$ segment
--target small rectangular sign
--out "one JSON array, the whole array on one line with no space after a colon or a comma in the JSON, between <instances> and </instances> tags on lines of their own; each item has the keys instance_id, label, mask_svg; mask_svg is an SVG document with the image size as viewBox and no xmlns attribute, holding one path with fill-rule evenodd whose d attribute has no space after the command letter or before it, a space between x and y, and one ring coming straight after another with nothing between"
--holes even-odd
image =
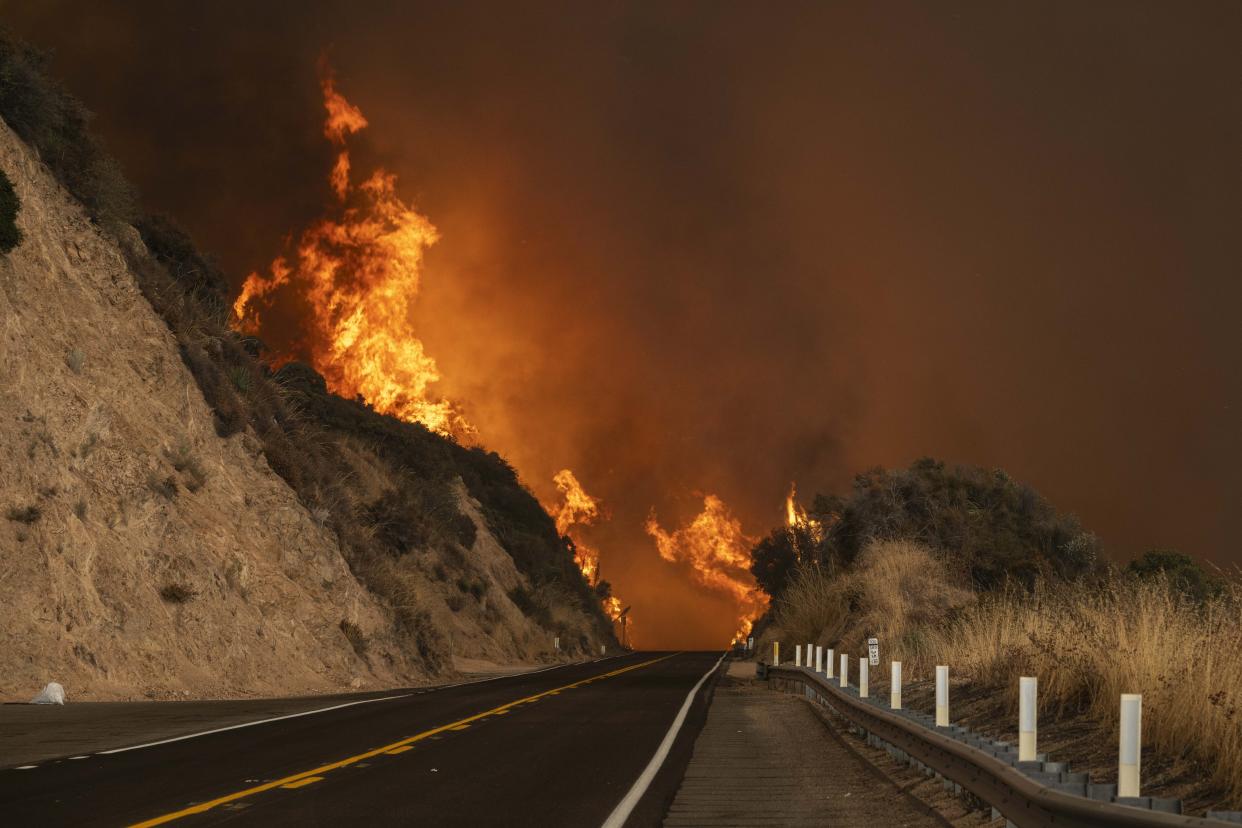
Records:
<instances>
[{"instance_id":1,"label":"small rectangular sign","mask_svg":"<svg viewBox=\"0 0 1242 828\"><path fill-rule=\"evenodd\" d=\"M868 638L868 646L869 664L872 666L878 666L880 662L879 659L879 646L878 639L874 637Z\"/></svg>"}]
</instances>

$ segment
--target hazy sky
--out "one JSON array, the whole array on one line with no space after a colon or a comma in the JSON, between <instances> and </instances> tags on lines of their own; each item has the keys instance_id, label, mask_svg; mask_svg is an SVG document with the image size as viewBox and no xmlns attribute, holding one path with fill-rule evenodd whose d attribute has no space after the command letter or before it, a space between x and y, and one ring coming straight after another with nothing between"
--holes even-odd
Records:
<instances>
[{"instance_id":1,"label":"hazy sky","mask_svg":"<svg viewBox=\"0 0 1242 828\"><path fill-rule=\"evenodd\" d=\"M776 524L791 479L805 492L843 490L860 469L904 464L921 455L1004 468L1082 518L1118 559L1159 544L1224 562L1242 561L1234 532L1242 486L1242 325L1242 49L1242 3L705 3L448 4L106 2L4 3L3 20L25 38L56 50L55 69L98 115L97 127L153 207L176 214L239 282L330 202L315 58L329 47L341 90L371 121L354 145L359 166L384 165L443 235L429 256L420 311L425 344L444 372L443 393L464 400L486 443L509 455L540 497L552 498L551 474L568 465L613 514L592 536L604 550L603 574L634 607L640 645L703 646L730 632L719 602L660 559L641 525L653 507L667 528L692 517L708 491L722 496L754 536Z\"/></svg>"}]
</instances>

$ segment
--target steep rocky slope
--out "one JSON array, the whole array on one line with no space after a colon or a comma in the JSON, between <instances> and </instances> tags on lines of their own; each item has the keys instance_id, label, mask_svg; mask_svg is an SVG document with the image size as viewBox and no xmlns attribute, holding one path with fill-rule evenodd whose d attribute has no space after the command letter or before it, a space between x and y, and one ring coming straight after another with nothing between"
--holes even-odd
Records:
<instances>
[{"instance_id":1,"label":"steep rocky slope","mask_svg":"<svg viewBox=\"0 0 1242 828\"><path fill-rule=\"evenodd\" d=\"M103 233L24 142L0 122L0 164L19 196L22 243L0 261L0 545L0 698L31 695L45 680L60 680L75 698L298 693L353 686L378 686L419 680L459 656L505 660L549 657L553 630L571 632L577 652L594 650L611 636L596 614L559 594L543 594L537 623L526 596L541 594L490 530L482 506L458 479L450 493L474 529L411 554L378 556L362 571L326 510L312 508L272 469L264 444L249 427L227 434L185 364L184 349L143 295L131 264L147 252L132 228ZM362 506L394 489L393 478L371 446L343 438L337 456L352 456L350 490Z\"/></svg>"}]
</instances>

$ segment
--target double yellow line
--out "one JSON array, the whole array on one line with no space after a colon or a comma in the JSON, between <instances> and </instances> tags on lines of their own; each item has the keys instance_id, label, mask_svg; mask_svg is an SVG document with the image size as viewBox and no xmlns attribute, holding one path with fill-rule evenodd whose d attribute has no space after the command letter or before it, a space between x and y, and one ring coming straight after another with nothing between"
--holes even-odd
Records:
<instances>
[{"instance_id":1,"label":"double yellow line","mask_svg":"<svg viewBox=\"0 0 1242 828\"><path fill-rule=\"evenodd\" d=\"M486 711L423 732L390 744L325 765L233 793L177 811L134 824L129 828L145 828L162 825L186 817L205 812L222 805L278 788L300 788L321 780L324 774L386 753L397 754L408 751L413 744L444 732L464 729L474 722L495 715L502 715L521 705L535 702L545 697L648 666L672 657L675 653L597 675L509 702Z\"/></svg>"}]
</instances>

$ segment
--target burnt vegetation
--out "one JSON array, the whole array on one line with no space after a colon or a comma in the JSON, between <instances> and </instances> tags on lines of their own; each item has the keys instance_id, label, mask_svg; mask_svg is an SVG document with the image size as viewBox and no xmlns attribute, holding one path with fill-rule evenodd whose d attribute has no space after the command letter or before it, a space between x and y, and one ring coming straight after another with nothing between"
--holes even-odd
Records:
<instances>
[{"instance_id":1,"label":"burnt vegetation","mask_svg":"<svg viewBox=\"0 0 1242 828\"><path fill-rule=\"evenodd\" d=\"M217 263L197 249L189 235L168 217L142 214L119 168L89 130L90 112L45 72L47 57L0 31L0 117L39 154L63 186L82 203L95 223L118 239L144 295L174 335L181 356L213 411L216 431L223 438L243 433L319 522L335 534L354 574L393 609L396 625L429 668L444 661L447 647L396 566L404 557L450 550L456 555L473 548L478 527L457 507L457 480L478 503L489 529L529 580L532 594L556 593L594 618L604 636L611 629L553 522L507 462L495 452L460 445L421 426L379 414L362 403L330 395L323 379L309 366L291 363L274 372L263 362L264 344L230 329L230 288ZM182 487L193 493L208 480L188 446L178 444L164 453L177 475L151 475L149 489L171 501ZM389 487L376 497L361 497L350 483L359 451L381 469ZM546 607L528 599L518 606L542 624L550 620ZM482 597L485 586L472 580L456 597ZM0 226L4 218L3 190L0 186Z\"/></svg>"}]
</instances>

